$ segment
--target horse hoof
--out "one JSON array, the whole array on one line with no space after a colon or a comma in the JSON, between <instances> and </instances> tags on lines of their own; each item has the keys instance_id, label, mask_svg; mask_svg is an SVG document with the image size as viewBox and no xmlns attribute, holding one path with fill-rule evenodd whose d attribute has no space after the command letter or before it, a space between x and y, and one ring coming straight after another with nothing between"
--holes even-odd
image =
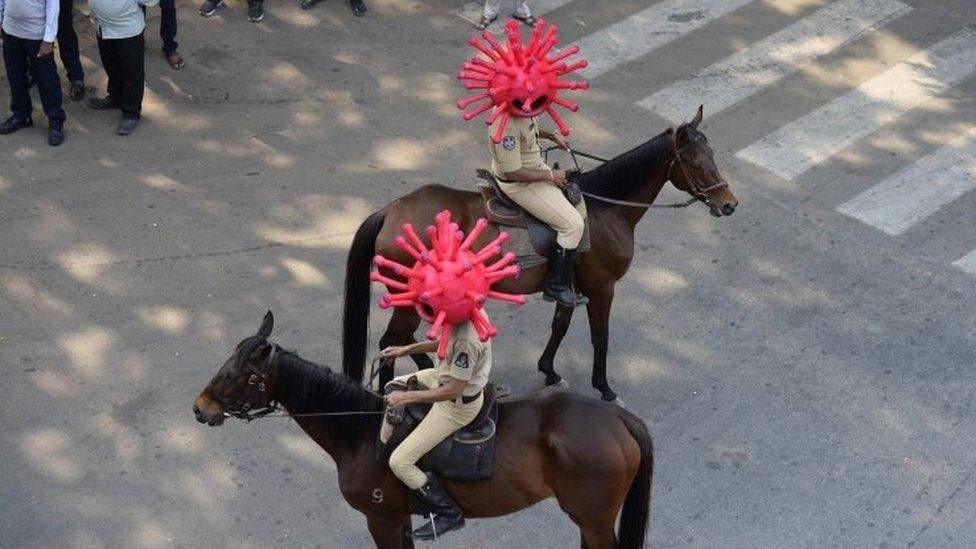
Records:
<instances>
[{"instance_id":1,"label":"horse hoof","mask_svg":"<svg viewBox=\"0 0 976 549\"><path fill-rule=\"evenodd\" d=\"M625 403L621 398L617 397L613 400L609 402L615 404L621 408L626 409L627 407Z\"/></svg>"},{"instance_id":2,"label":"horse hoof","mask_svg":"<svg viewBox=\"0 0 976 549\"><path fill-rule=\"evenodd\" d=\"M562 379L556 383L551 385L553 387L565 388L569 388L570 387L570 383L566 380Z\"/></svg>"}]
</instances>

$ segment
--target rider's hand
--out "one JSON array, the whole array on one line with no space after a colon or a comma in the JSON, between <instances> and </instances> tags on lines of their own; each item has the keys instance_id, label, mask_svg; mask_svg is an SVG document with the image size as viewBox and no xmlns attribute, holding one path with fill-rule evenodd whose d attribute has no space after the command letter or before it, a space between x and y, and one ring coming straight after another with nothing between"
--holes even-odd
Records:
<instances>
[{"instance_id":1,"label":"rider's hand","mask_svg":"<svg viewBox=\"0 0 976 549\"><path fill-rule=\"evenodd\" d=\"M386 405L392 408L398 408L410 403L411 399L410 395L408 391L397 391L385 396Z\"/></svg>"},{"instance_id":2,"label":"rider's hand","mask_svg":"<svg viewBox=\"0 0 976 549\"><path fill-rule=\"evenodd\" d=\"M551 135L551 139L556 145L559 149L568 151L570 147L568 138L559 133L554 131Z\"/></svg>"},{"instance_id":3,"label":"rider's hand","mask_svg":"<svg viewBox=\"0 0 976 549\"><path fill-rule=\"evenodd\" d=\"M408 350L407 346L390 346L385 348L380 351L380 355L382 358L393 359L398 358L404 356L408 354Z\"/></svg>"},{"instance_id":4,"label":"rider's hand","mask_svg":"<svg viewBox=\"0 0 976 549\"><path fill-rule=\"evenodd\" d=\"M37 55L38 58L49 56L53 53L53 43L49 42L41 42Z\"/></svg>"},{"instance_id":5,"label":"rider's hand","mask_svg":"<svg viewBox=\"0 0 976 549\"><path fill-rule=\"evenodd\" d=\"M554 184L561 188L566 184L567 178L565 170L557 169L552 169L552 177L551 179Z\"/></svg>"}]
</instances>

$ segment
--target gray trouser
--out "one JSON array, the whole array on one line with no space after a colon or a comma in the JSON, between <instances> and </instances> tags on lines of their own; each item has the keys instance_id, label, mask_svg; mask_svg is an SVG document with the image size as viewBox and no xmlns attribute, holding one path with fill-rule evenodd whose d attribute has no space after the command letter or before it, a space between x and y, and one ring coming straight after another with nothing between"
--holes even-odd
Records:
<instances>
[{"instance_id":1,"label":"gray trouser","mask_svg":"<svg viewBox=\"0 0 976 549\"><path fill-rule=\"evenodd\" d=\"M485 0L483 16L489 19L496 18L499 12L502 0ZM526 0L515 0L515 11L514 13L520 17L529 17L531 12Z\"/></svg>"}]
</instances>

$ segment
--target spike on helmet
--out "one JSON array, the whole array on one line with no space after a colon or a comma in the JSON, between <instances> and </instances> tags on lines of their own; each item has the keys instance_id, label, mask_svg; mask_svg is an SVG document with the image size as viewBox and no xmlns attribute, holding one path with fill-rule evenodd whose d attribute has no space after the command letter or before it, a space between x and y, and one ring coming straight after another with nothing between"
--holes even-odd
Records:
<instances>
[{"instance_id":1,"label":"spike on helmet","mask_svg":"<svg viewBox=\"0 0 976 549\"><path fill-rule=\"evenodd\" d=\"M400 227L406 236L397 236L395 244L415 259L414 266L408 267L379 255L374 258L374 264L406 278L405 282L389 278L376 271L371 271L370 278L400 292L384 295L379 302L380 308L399 307L413 307L423 319L432 324L426 335L431 341L441 337L437 356L445 359L451 332L451 326L470 320L481 341L486 341L499 333L481 310L488 298L524 304L526 300L525 295L514 295L491 290L490 286L497 281L520 274L520 268L514 264L515 254L509 251L491 265L485 265L486 261L501 253L501 246L508 238L508 233L503 232L479 251L472 250L472 245L488 225L487 219L479 218L466 238L457 224L452 222L450 211L444 210L435 217L436 226L428 226L426 231L432 248L427 248L409 222Z\"/></svg>"},{"instance_id":2,"label":"spike on helmet","mask_svg":"<svg viewBox=\"0 0 976 549\"><path fill-rule=\"evenodd\" d=\"M560 89L576 90L589 88L589 84L586 80L560 81L560 77L586 67L588 62L582 59L567 65L565 59L580 52L576 44L551 56L547 56L558 43L558 27L540 18L534 27L528 44L523 46L517 20L508 20L505 29L508 45L501 45L487 30L482 33L483 42L475 35L468 42L486 57L476 56L463 64L463 70L458 73L458 78L465 81L465 88L469 90L485 90L475 95L459 100L456 104L461 111L480 101L485 101L462 115L467 121L490 110L485 122L490 125L501 117L501 121L492 139L496 143L500 142L510 116L521 117L533 117L545 112L554 120L563 135L569 135L570 129L552 106L557 105L574 112L578 109L578 104L557 96Z\"/></svg>"}]
</instances>

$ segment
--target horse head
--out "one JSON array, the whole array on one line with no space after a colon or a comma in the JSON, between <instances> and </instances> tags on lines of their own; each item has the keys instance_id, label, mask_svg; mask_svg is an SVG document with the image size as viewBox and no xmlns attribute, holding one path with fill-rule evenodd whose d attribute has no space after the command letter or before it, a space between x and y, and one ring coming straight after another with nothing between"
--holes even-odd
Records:
<instances>
[{"instance_id":1,"label":"horse head","mask_svg":"<svg viewBox=\"0 0 976 549\"><path fill-rule=\"evenodd\" d=\"M274 320L273 314L268 310L256 335L243 339L207 385L194 400L193 409L197 421L213 426L220 426L227 417L238 417L244 419L256 418L254 410L270 410L272 405L273 380L272 363L277 347L267 340L273 328Z\"/></svg>"},{"instance_id":2,"label":"horse head","mask_svg":"<svg viewBox=\"0 0 976 549\"><path fill-rule=\"evenodd\" d=\"M669 168L669 176L675 187L698 198L708 206L712 215L718 217L731 215L735 210L739 202L726 181L717 168L712 150L708 144L707 137L697 129L703 117L703 107L700 105L695 116L691 121L680 125L675 132L675 143L674 158Z\"/></svg>"}]
</instances>

